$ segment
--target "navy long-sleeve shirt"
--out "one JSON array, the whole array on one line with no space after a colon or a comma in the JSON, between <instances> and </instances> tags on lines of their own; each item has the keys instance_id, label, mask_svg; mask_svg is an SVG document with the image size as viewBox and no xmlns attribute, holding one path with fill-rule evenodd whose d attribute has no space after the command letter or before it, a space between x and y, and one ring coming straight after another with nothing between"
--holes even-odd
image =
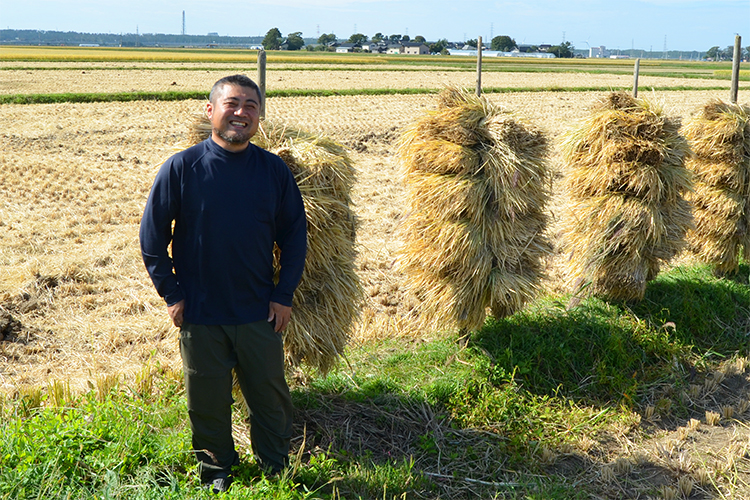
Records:
<instances>
[{"instance_id":1,"label":"navy long-sleeve shirt","mask_svg":"<svg viewBox=\"0 0 750 500\"><path fill-rule=\"evenodd\" d=\"M306 251L306 219L301 195L291 172L280 158L252 144L241 153L228 152L210 139L174 155L163 164L156 177L146 205L140 228L140 241L144 263L158 292L170 306L185 298L184 321L196 324L243 324L267 319L270 301L291 307L293 293L302 275ZM274 241L281 250L279 281L274 286L273 251Z\"/></svg>"}]
</instances>

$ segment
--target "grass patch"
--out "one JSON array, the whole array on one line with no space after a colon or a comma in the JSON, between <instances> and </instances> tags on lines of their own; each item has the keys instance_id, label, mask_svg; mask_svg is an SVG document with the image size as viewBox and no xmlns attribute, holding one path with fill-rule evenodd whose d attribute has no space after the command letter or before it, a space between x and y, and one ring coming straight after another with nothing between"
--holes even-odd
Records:
<instances>
[{"instance_id":1,"label":"grass patch","mask_svg":"<svg viewBox=\"0 0 750 500\"><path fill-rule=\"evenodd\" d=\"M169 92L137 92L115 93L70 93L48 94L20 94L0 96L0 104L40 104L73 103L112 102L125 102L146 100L163 101L169 101L195 99L208 99L208 92L202 91L171 91Z\"/></svg>"},{"instance_id":2,"label":"grass patch","mask_svg":"<svg viewBox=\"0 0 750 500\"><path fill-rule=\"evenodd\" d=\"M629 442L641 434L637 411L658 387L685 388L692 372L708 373L723 361L750 351L750 268L743 262L737 275L723 279L713 276L708 266L675 267L650 283L644 300L636 304L609 303L593 298L567 309L568 296L547 296L516 315L500 320L491 319L465 343L456 332L442 332L429 339L390 339L350 347L346 361L325 378L313 376L304 386L294 387L295 421L292 468L280 478L268 479L247 455L236 472L237 480L225 498L333 499L346 498L439 498L580 499L607 495L607 487L596 479L606 443L626 434ZM74 396L59 382L0 400L0 499L63 498L211 498L197 485L181 383L168 373L149 378L144 370L132 388L101 380L86 394ZM655 493L647 487L627 491ZM245 426L236 410L238 426Z\"/></svg>"},{"instance_id":3,"label":"grass patch","mask_svg":"<svg viewBox=\"0 0 750 500\"><path fill-rule=\"evenodd\" d=\"M51 395L55 392L28 391L13 401L6 401L0 409L0 499L69 498L115 498L117 493L132 489L141 491L137 498L180 498L180 490L185 488L185 472L191 465L189 434L184 417L185 409L181 394L171 388L163 387L160 397L146 397L127 391L102 395L95 391L63 401L53 401ZM154 488L162 492L163 496L147 493Z\"/></svg>"},{"instance_id":4,"label":"grass patch","mask_svg":"<svg viewBox=\"0 0 750 500\"><path fill-rule=\"evenodd\" d=\"M702 363L703 370L708 360L719 361L750 351L750 292L747 266L743 265L738 275L730 279L715 278L707 266L679 267L662 274L648 286L644 300L634 305L610 303L591 298L569 311L563 301L548 298L503 321L489 320L487 326L476 335L476 340L505 374L515 369L515 376L527 390L540 395L563 395L585 404L617 403L632 407L649 387L667 381L680 384L680 370Z\"/></svg>"},{"instance_id":5,"label":"grass patch","mask_svg":"<svg viewBox=\"0 0 750 500\"><path fill-rule=\"evenodd\" d=\"M120 102L143 101L170 101L196 99L203 100L208 99L208 92L202 91L170 91L162 92L89 93L29 94L22 94L0 95L0 104L44 104L67 103ZM316 90L304 89L272 90L267 92L267 97L319 97L342 96L411 95L438 94L442 88L406 88L404 89L360 89ZM491 87L483 88L484 94L501 93L560 92L609 92L617 90L629 90L630 87L567 87L552 86L550 87ZM681 86L671 87L649 87L649 90L663 91L726 90L724 86L699 87Z\"/></svg>"}]
</instances>

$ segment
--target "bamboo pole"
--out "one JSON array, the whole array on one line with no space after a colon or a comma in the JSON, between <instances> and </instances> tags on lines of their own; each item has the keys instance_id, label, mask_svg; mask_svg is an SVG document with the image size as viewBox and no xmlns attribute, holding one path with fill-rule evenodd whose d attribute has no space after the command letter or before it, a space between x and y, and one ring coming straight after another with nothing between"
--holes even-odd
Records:
<instances>
[{"instance_id":1,"label":"bamboo pole","mask_svg":"<svg viewBox=\"0 0 750 500\"><path fill-rule=\"evenodd\" d=\"M477 50L477 71L476 94L477 96L481 96L482 90L481 78L482 66L482 36L478 37Z\"/></svg>"},{"instance_id":2,"label":"bamboo pole","mask_svg":"<svg viewBox=\"0 0 750 500\"><path fill-rule=\"evenodd\" d=\"M732 79L730 100L732 104L737 104L738 98L738 89L741 54L741 36L736 34L734 47L733 60Z\"/></svg>"},{"instance_id":3,"label":"bamboo pole","mask_svg":"<svg viewBox=\"0 0 750 500\"><path fill-rule=\"evenodd\" d=\"M265 49L261 49L258 53L257 68L258 73L257 82L261 92L260 99L261 99L260 112L260 118L265 120L266 102L266 59L267 61Z\"/></svg>"},{"instance_id":4,"label":"bamboo pole","mask_svg":"<svg viewBox=\"0 0 750 500\"><path fill-rule=\"evenodd\" d=\"M639 77L640 57L635 60L634 70L633 91L633 97L636 98L638 97L638 83Z\"/></svg>"}]
</instances>

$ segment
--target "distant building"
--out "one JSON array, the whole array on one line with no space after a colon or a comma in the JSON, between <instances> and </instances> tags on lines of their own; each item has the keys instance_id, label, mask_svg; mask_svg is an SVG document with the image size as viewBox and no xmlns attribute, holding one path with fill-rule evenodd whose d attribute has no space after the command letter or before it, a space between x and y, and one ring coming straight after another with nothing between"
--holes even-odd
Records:
<instances>
[{"instance_id":1,"label":"distant building","mask_svg":"<svg viewBox=\"0 0 750 500\"><path fill-rule=\"evenodd\" d=\"M418 42L401 42L402 49L401 53L405 54L420 55L426 54L430 54L430 50L428 46L424 43Z\"/></svg>"},{"instance_id":2,"label":"distant building","mask_svg":"<svg viewBox=\"0 0 750 500\"><path fill-rule=\"evenodd\" d=\"M387 46L386 53L389 54L401 54L402 52L402 48L403 48L401 44L390 44Z\"/></svg>"},{"instance_id":3,"label":"distant building","mask_svg":"<svg viewBox=\"0 0 750 500\"><path fill-rule=\"evenodd\" d=\"M210 32L206 35L209 36L219 36L219 33L217 32Z\"/></svg>"},{"instance_id":4,"label":"distant building","mask_svg":"<svg viewBox=\"0 0 750 500\"><path fill-rule=\"evenodd\" d=\"M589 58L608 58L610 55L610 51L604 46L597 47L589 47Z\"/></svg>"},{"instance_id":5,"label":"distant building","mask_svg":"<svg viewBox=\"0 0 750 500\"><path fill-rule=\"evenodd\" d=\"M483 49L482 53L484 57L509 57L532 58L553 58L557 57L553 53L541 52L521 52L517 50L510 52L495 51ZM464 56L468 56L477 57L477 49L472 48L472 50L448 49L449 55Z\"/></svg>"},{"instance_id":6,"label":"distant building","mask_svg":"<svg viewBox=\"0 0 750 500\"><path fill-rule=\"evenodd\" d=\"M426 43L420 42L401 42L397 43L393 43L385 45L378 44L378 52L382 53L393 54L420 55L430 54L430 48Z\"/></svg>"},{"instance_id":7,"label":"distant building","mask_svg":"<svg viewBox=\"0 0 750 500\"><path fill-rule=\"evenodd\" d=\"M336 47L336 52L339 53L349 53L361 48L361 45L353 43L343 43Z\"/></svg>"},{"instance_id":8,"label":"distant building","mask_svg":"<svg viewBox=\"0 0 750 500\"><path fill-rule=\"evenodd\" d=\"M388 44L383 41L378 42L369 42L363 43L361 47L363 51L374 53L386 53L388 48Z\"/></svg>"}]
</instances>

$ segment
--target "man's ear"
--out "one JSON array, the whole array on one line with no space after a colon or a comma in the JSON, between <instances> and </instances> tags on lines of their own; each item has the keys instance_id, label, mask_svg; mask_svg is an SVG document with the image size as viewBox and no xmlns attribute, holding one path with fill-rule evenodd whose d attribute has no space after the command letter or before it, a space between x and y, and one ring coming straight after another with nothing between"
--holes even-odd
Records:
<instances>
[{"instance_id":1,"label":"man's ear","mask_svg":"<svg viewBox=\"0 0 750 500\"><path fill-rule=\"evenodd\" d=\"M209 119L210 120L212 116L213 108L213 106L211 102L210 101L206 103L206 114Z\"/></svg>"}]
</instances>

